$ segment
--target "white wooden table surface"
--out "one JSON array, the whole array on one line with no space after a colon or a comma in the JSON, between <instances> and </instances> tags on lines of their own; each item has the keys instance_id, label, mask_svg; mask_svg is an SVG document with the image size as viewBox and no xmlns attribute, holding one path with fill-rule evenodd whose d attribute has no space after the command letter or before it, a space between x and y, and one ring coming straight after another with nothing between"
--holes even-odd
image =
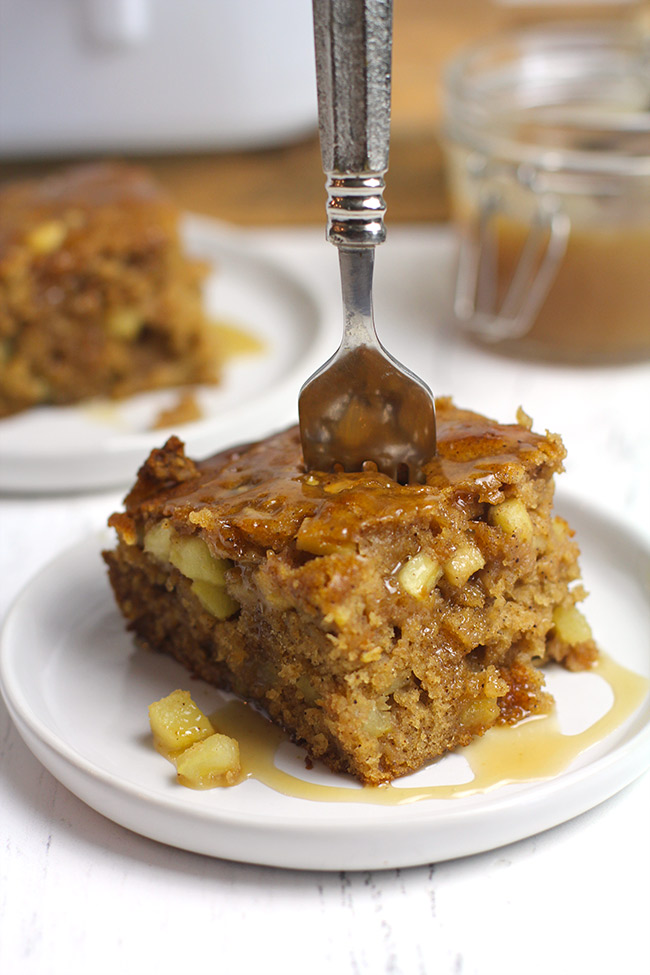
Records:
<instances>
[{"instance_id":1,"label":"white wooden table surface","mask_svg":"<svg viewBox=\"0 0 650 975\"><path fill-rule=\"evenodd\" d=\"M56 781L27 750L0 703L0 971L9 975L140 975L203 971L242 975L425 973L446 975L639 975L648 971L650 902L650 777L647 773L618 795L571 822L527 840L461 860L387 872L341 873L294 872L216 860L162 846L129 832L92 811ZM377 257L376 309L379 331L391 351L421 372L437 393L452 393L457 402L509 422L521 403L538 427L561 431L569 451L564 488L601 504L605 487L607 504L650 543L650 365L585 370L513 363L458 342L440 320L441 296L448 279L449 245L439 229L395 229ZM50 497L0 496L0 613L4 616L14 596L39 568L71 543L102 527L125 491L121 489ZM253 242L319 287L335 313L339 306L336 258L318 230L258 232Z\"/></svg>"}]
</instances>

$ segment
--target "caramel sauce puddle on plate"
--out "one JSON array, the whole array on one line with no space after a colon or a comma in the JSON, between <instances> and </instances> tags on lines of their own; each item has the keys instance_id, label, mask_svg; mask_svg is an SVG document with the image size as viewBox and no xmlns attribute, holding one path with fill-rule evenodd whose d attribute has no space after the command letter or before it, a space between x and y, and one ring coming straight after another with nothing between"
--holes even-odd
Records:
<instances>
[{"instance_id":1,"label":"caramel sauce puddle on plate","mask_svg":"<svg viewBox=\"0 0 650 975\"><path fill-rule=\"evenodd\" d=\"M414 787L388 785L360 787L353 783L349 788L309 782L276 767L275 757L278 746L287 740L283 732L243 702L233 700L210 716L220 732L239 740L243 779L252 778L278 792L291 797L323 802L344 802L399 805L430 799L454 799L487 792L512 783L552 778L565 770L580 754L618 728L641 704L650 686L650 681L602 654L591 672L600 676L612 689L613 701L607 712L579 734L562 734L556 713L529 718L514 726L497 726L458 751L467 761L474 775L470 782Z\"/></svg>"}]
</instances>

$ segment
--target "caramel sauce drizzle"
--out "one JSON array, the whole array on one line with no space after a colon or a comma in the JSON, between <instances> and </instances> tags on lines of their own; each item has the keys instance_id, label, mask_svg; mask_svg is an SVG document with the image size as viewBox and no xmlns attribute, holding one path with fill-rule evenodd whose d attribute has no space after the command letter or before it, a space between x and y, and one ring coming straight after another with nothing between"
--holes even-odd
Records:
<instances>
[{"instance_id":1,"label":"caramel sauce drizzle","mask_svg":"<svg viewBox=\"0 0 650 975\"><path fill-rule=\"evenodd\" d=\"M409 787L389 785L360 787L351 781L350 787L308 782L275 766L275 751L287 736L260 714L242 702L233 700L211 716L219 731L239 739L243 778L252 778L278 792L291 797L316 801L402 805L429 799L455 799L488 792L512 783L552 778L565 770L579 755L621 726L638 708L648 692L650 680L628 669L602 653L592 671L606 681L613 693L613 701L608 711L582 732L570 735L561 733L556 713L529 718L514 726L497 726L459 751L466 759L474 775L472 781L458 784Z\"/></svg>"},{"instance_id":2,"label":"caramel sauce drizzle","mask_svg":"<svg viewBox=\"0 0 650 975\"><path fill-rule=\"evenodd\" d=\"M267 347L263 340L243 326L232 322L220 319L211 321L211 327L216 335L221 356L226 361L243 356L260 355L267 351Z\"/></svg>"}]
</instances>

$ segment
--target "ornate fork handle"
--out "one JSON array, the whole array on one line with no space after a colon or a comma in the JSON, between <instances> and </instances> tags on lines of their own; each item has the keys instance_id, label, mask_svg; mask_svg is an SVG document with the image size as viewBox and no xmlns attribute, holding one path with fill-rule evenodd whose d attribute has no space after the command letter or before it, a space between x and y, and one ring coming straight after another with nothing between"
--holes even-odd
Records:
<instances>
[{"instance_id":1,"label":"ornate fork handle","mask_svg":"<svg viewBox=\"0 0 650 975\"><path fill-rule=\"evenodd\" d=\"M327 177L327 239L339 247L372 247L385 239L384 215L386 207L383 196L389 151L392 19L392 0L313 0L313 7L320 133L323 169Z\"/></svg>"}]
</instances>

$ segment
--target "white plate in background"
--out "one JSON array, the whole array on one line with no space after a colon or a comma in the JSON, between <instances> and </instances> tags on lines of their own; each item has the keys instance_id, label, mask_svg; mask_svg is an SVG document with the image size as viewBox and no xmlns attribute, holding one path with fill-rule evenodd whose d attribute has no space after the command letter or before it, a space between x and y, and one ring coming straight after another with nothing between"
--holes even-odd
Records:
<instances>
[{"instance_id":1,"label":"white plate in background","mask_svg":"<svg viewBox=\"0 0 650 975\"><path fill-rule=\"evenodd\" d=\"M115 822L152 839L201 854L252 863L302 869L346 870L406 867L485 851L532 835L575 817L616 793L650 766L650 700L648 696L622 725L580 755L565 771L551 778L507 784L484 793L451 799L431 799L400 806L311 801L282 795L252 779L230 789L196 792L177 785L170 765L153 749L148 732L147 705L189 681L188 673L169 658L136 649L115 606L99 554L101 544L111 544L110 536L93 537L57 558L28 585L9 613L0 644L0 686L19 733L42 764L84 802ZM560 497L557 507L576 530L581 543L583 576L590 593L586 608L598 642L615 660L646 677L650 676L650 550L630 530L578 502ZM594 702L588 699L603 682L595 676L559 671L556 692L560 722L582 719ZM192 693L199 705L212 711L224 696L201 681L192 681ZM340 785L341 777L313 770L319 781ZM459 755L451 754L435 764L441 775Z\"/></svg>"},{"instance_id":2,"label":"white plate in background","mask_svg":"<svg viewBox=\"0 0 650 975\"><path fill-rule=\"evenodd\" d=\"M150 430L161 409L171 407L179 394L174 390L147 392L118 402L105 400L60 407L39 407L0 420L0 490L23 492L72 491L129 485L151 449L162 445L171 431L180 435L193 457L205 456L230 445L261 437L295 420L300 386L333 351L332 338L325 338L322 309L309 287L280 265L257 253L241 235L208 218L191 216L186 219L187 250L215 266L205 286L207 312L212 318L236 325L262 340L264 352L228 361L220 385L196 387L196 395L204 414L203 419L166 430Z\"/></svg>"}]
</instances>

